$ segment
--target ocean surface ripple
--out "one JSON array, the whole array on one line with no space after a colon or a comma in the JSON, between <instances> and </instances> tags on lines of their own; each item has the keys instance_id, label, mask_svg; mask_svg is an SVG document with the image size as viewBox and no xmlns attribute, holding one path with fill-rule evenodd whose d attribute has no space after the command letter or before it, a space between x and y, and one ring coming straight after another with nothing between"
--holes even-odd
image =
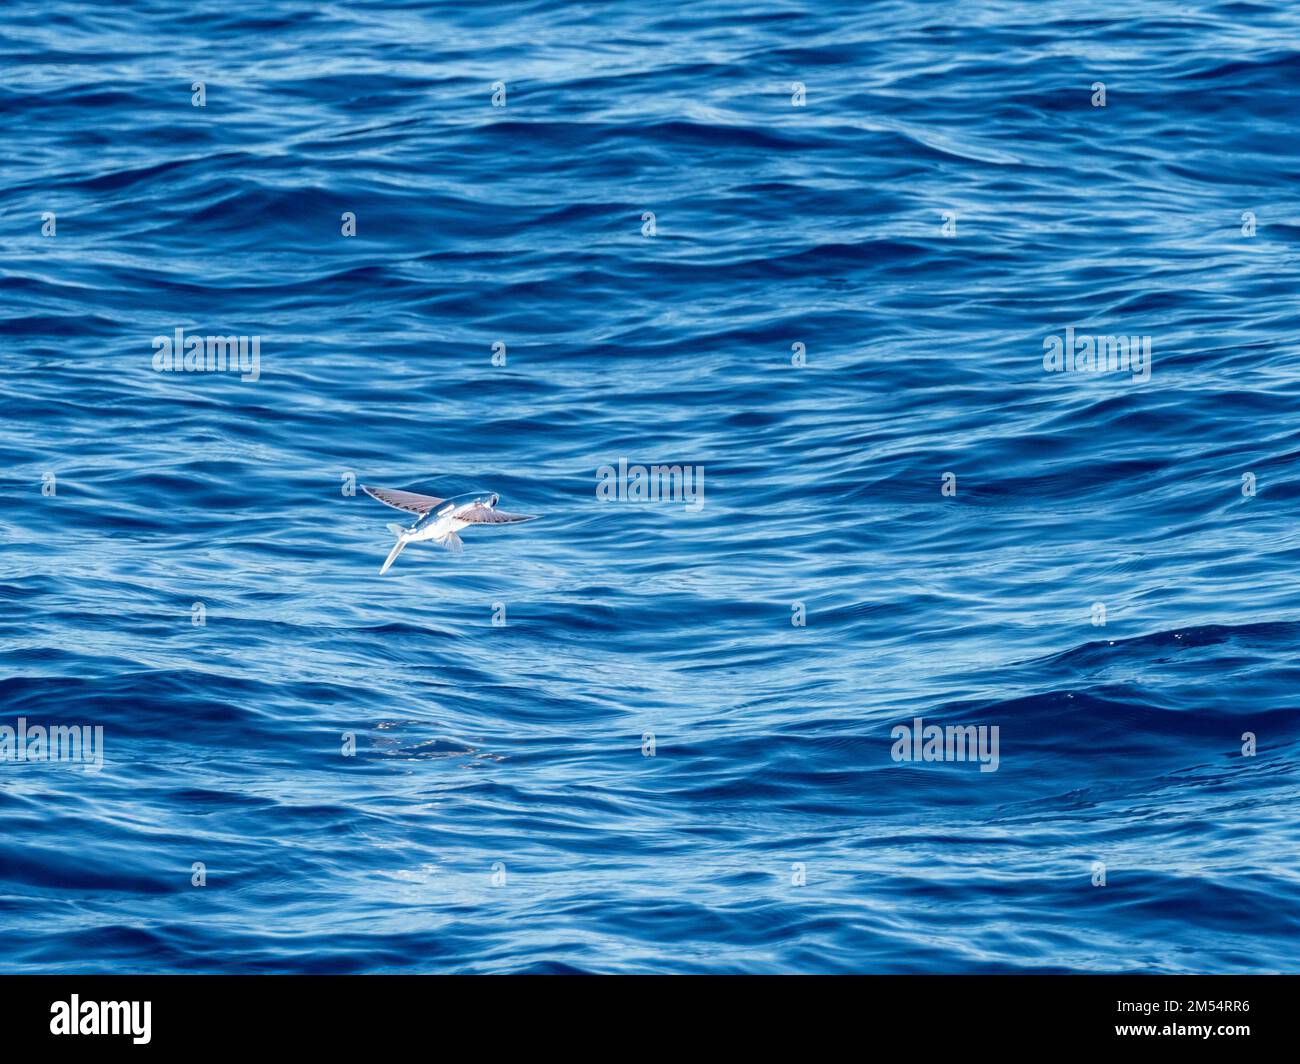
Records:
<instances>
[{"instance_id":1,"label":"ocean surface ripple","mask_svg":"<svg viewBox=\"0 0 1300 1064\"><path fill-rule=\"evenodd\" d=\"M1252 2L648 3L77 3L54 0L0 11L0 493L0 726L102 726L104 766L0 760L0 970L112 972L1294 972L1300 953L1300 663L1299 207L1300 6ZM350 489L355 481L446 495L485 488L540 522L467 532L461 556L415 545L381 578L395 512ZM1150 375L1044 371L1045 341L1067 333L1150 337ZM702 505L601 500L597 470L621 462L702 468ZM257 375L156 371L155 336L260 336ZM998 727L998 765L896 760L895 728Z\"/></svg>"}]
</instances>

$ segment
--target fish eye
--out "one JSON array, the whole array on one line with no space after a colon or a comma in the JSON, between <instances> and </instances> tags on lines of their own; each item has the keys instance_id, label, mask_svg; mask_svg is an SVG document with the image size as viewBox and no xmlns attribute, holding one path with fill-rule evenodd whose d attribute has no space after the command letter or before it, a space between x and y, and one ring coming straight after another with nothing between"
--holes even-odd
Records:
<instances>
[{"instance_id":1,"label":"fish eye","mask_svg":"<svg viewBox=\"0 0 1300 1064\"><path fill-rule=\"evenodd\" d=\"M494 506L498 503L499 499L499 494L493 493L489 499L489 506Z\"/></svg>"}]
</instances>

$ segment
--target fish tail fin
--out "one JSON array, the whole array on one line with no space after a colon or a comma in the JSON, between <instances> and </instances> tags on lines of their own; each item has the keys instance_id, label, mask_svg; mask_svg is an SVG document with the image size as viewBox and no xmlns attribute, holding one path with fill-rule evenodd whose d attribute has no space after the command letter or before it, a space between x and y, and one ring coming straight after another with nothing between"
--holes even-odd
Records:
<instances>
[{"instance_id":1,"label":"fish tail fin","mask_svg":"<svg viewBox=\"0 0 1300 1064\"><path fill-rule=\"evenodd\" d=\"M395 523L390 523L385 526L392 532L396 537L400 539L405 530L402 525Z\"/></svg>"},{"instance_id":2,"label":"fish tail fin","mask_svg":"<svg viewBox=\"0 0 1300 1064\"><path fill-rule=\"evenodd\" d=\"M389 554L380 571L380 575L385 574L396 558L401 552L408 541L399 537Z\"/></svg>"}]
</instances>

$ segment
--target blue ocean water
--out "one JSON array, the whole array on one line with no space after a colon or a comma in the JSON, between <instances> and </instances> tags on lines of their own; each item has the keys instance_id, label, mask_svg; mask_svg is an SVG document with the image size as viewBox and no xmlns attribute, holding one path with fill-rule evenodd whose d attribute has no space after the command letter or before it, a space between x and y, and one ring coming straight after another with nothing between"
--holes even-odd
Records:
<instances>
[{"instance_id":1,"label":"blue ocean water","mask_svg":"<svg viewBox=\"0 0 1300 1064\"><path fill-rule=\"evenodd\" d=\"M1246 972L1295 970L1300 951L1298 785L1300 207L1300 8L1281 2L556 3L51 3L0 11L0 723L15 734L0 778L0 970L122 972ZM484 488L538 522L465 531L463 555L415 544L381 577L395 519L360 483L447 495ZM155 338L186 334L259 338L256 375L155 370ZM1068 333L1147 338L1141 371L1047 370L1044 352ZM914 720L997 731L997 761L898 760ZM697 501L602 500L599 469L689 465ZM16 757L21 727L102 726L102 766Z\"/></svg>"}]
</instances>

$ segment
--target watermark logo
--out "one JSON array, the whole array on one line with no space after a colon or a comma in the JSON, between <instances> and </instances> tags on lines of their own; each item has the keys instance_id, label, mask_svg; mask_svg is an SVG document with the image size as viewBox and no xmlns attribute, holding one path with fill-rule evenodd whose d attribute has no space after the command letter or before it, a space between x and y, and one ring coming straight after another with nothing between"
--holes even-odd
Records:
<instances>
[{"instance_id":1,"label":"watermark logo","mask_svg":"<svg viewBox=\"0 0 1300 1064\"><path fill-rule=\"evenodd\" d=\"M154 370L160 372L239 372L243 382L256 382L260 376L260 336L200 335L186 336L183 328L177 326L172 336L158 335L151 341L155 351L152 361Z\"/></svg>"},{"instance_id":2,"label":"watermark logo","mask_svg":"<svg viewBox=\"0 0 1300 1064\"><path fill-rule=\"evenodd\" d=\"M1127 336L1076 334L1074 326L1068 326L1064 336L1052 335L1043 340L1043 367L1046 372L1084 372L1089 373L1130 372L1134 381L1145 382L1150 379L1152 364L1152 336Z\"/></svg>"},{"instance_id":3,"label":"watermark logo","mask_svg":"<svg viewBox=\"0 0 1300 1064\"><path fill-rule=\"evenodd\" d=\"M980 761L980 772L996 772L1000 764L999 747L1000 726L977 725L953 726L925 725L922 718L918 717L910 725L902 724L892 727L890 735L895 741L891 751L891 759L896 762L950 762Z\"/></svg>"},{"instance_id":4,"label":"watermark logo","mask_svg":"<svg viewBox=\"0 0 1300 1064\"><path fill-rule=\"evenodd\" d=\"M78 995L72 994L69 1001L56 1001L51 1004L50 1032L54 1035L130 1035L134 1044L148 1044L151 1039L151 1002L117 1001L81 1001Z\"/></svg>"},{"instance_id":5,"label":"watermark logo","mask_svg":"<svg viewBox=\"0 0 1300 1064\"><path fill-rule=\"evenodd\" d=\"M686 511L694 513L702 509L705 497L704 485L705 471L702 465L629 465L626 457L619 457L618 468L608 465L596 469L596 497L603 502L684 502Z\"/></svg>"},{"instance_id":6,"label":"watermark logo","mask_svg":"<svg viewBox=\"0 0 1300 1064\"><path fill-rule=\"evenodd\" d=\"M25 717L18 717L16 726L0 725L0 763L55 762L78 763L85 764L87 772L99 772L104 765L103 726L49 725L36 725L29 727Z\"/></svg>"}]
</instances>

